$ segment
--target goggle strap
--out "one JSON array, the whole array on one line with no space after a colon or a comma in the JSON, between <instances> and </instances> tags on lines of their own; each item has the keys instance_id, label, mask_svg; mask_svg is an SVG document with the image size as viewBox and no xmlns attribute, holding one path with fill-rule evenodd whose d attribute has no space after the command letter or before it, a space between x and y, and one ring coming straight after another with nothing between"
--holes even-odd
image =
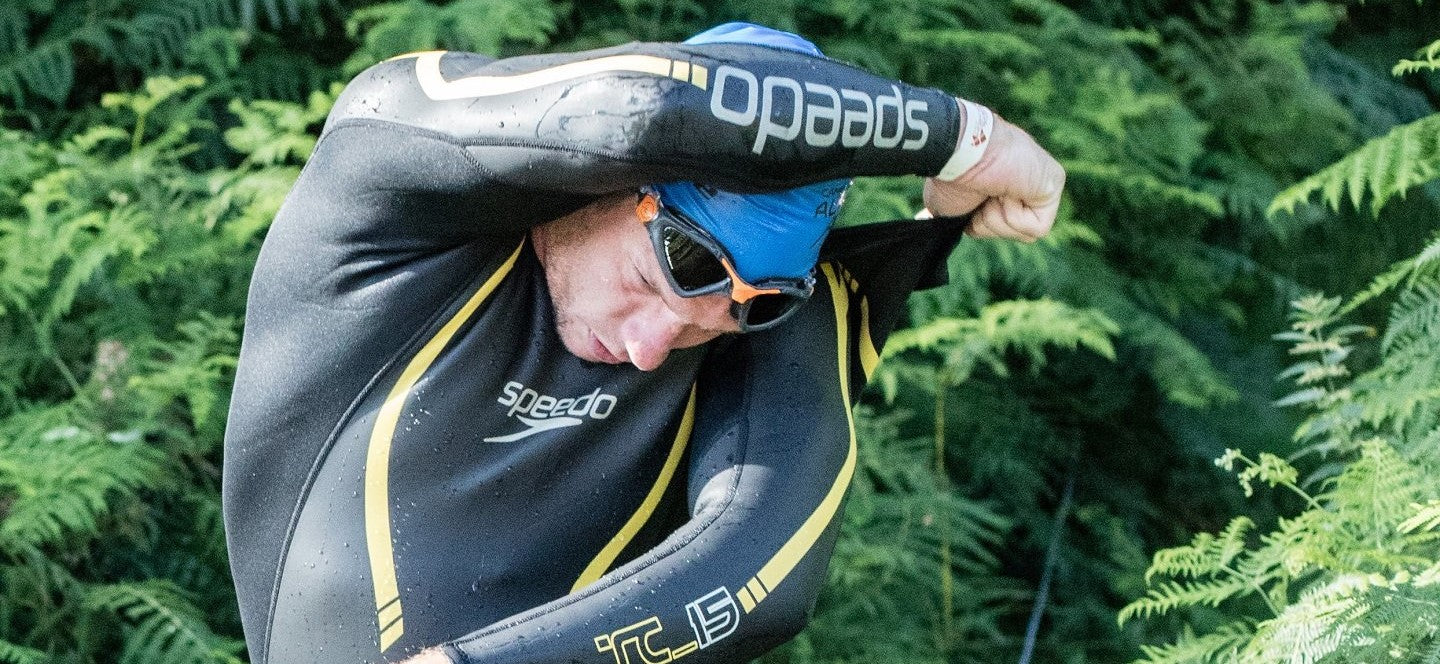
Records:
<instances>
[{"instance_id":1,"label":"goggle strap","mask_svg":"<svg viewBox=\"0 0 1440 664\"><path fill-rule=\"evenodd\" d=\"M644 193L637 204L636 211L636 215L639 221L643 223L648 223L656 219L659 214L659 203L657 197L651 193Z\"/></svg>"}]
</instances>

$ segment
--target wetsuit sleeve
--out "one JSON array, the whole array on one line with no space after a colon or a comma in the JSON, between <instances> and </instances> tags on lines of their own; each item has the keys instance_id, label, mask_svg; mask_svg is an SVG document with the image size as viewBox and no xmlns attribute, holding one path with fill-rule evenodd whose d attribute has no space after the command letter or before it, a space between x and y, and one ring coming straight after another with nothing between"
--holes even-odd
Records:
<instances>
[{"instance_id":1,"label":"wetsuit sleeve","mask_svg":"<svg viewBox=\"0 0 1440 664\"><path fill-rule=\"evenodd\" d=\"M855 330L860 314L852 277L841 266L822 265L816 295L785 328L733 338L706 361L697 389L699 402L691 442L689 472L691 519L657 546L577 592L495 624L444 646L455 662L519 664L565 662L636 664L643 662L740 662L763 653L802 630L824 583L844 497L856 464L856 444L849 406L865 379L857 370Z\"/></svg>"},{"instance_id":2,"label":"wetsuit sleeve","mask_svg":"<svg viewBox=\"0 0 1440 664\"><path fill-rule=\"evenodd\" d=\"M954 150L958 128L956 99L942 92L888 80L830 59L760 46L726 44L688 45L640 43L594 51L493 60L475 54L435 52L398 57L370 68L348 86L332 111L320 143L351 158L329 177L338 186L362 195L450 200L454 215L433 215L480 232L518 232L601 194L649 183L680 180L701 181L735 191L775 190L838 177L937 173ZM502 215L464 215L466 210L510 210Z\"/></svg>"}]
</instances>

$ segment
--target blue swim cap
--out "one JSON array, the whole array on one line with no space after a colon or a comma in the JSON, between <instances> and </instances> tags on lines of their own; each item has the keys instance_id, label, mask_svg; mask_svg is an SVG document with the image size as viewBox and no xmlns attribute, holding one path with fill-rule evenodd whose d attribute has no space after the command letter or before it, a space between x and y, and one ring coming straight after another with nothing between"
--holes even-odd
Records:
<instances>
[{"instance_id":1,"label":"blue swim cap","mask_svg":"<svg viewBox=\"0 0 1440 664\"><path fill-rule=\"evenodd\" d=\"M838 179L778 192L739 194L689 182L673 182L654 186L663 204L680 211L708 232L730 252L740 276L749 282L772 277L800 278L809 275L818 258L820 247L839 210L849 179ZM818 55L822 54L814 44L797 35L749 23L733 22L713 27L684 41L688 44L725 43L755 44Z\"/></svg>"}]
</instances>

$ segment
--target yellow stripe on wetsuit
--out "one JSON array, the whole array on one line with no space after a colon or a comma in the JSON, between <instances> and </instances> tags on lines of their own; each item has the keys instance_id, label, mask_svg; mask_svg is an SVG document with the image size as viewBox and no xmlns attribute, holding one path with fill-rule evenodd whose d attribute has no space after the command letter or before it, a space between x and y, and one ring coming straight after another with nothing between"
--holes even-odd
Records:
<instances>
[{"instance_id":1,"label":"yellow stripe on wetsuit","mask_svg":"<svg viewBox=\"0 0 1440 664\"><path fill-rule=\"evenodd\" d=\"M572 593L581 590L594 582L608 570L624 549L650 518L670 484L689 441L693 426L696 402L696 388L692 385L685 411L674 441L657 479L638 509L596 557L590 562L571 588Z\"/></svg>"},{"instance_id":2,"label":"yellow stripe on wetsuit","mask_svg":"<svg viewBox=\"0 0 1440 664\"><path fill-rule=\"evenodd\" d=\"M479 288L460 309L411 359L381 406L371 433L367 454L364 479L364 510L365 532L375 598L381 651L388 649L404 632L402 608L399 594L391 531L388 488L390 453L398 420L414 386L458 331L511 271L524 245L523 240L512 254Z\"/></svg>"},{"instance_id":3,"label":"yellow stripe on wetsuit","mask_svg":"<svg viewBox=\"0 0 1440 664\"><path fill-rule=\"evenodd\" d=\"M850 376L849 355L849 292L833 266L827 263L821 265L832 295L836 321L838 374L843 407L846 414L849 436L847 456L835 480L817 508L771 559L736 593L744 610L749 613L777 587L809 551L836 515L854 473L857 455L856 436L849 391ZM863 336L869 337L867 329Z\"/></svg>"}]
</instances>

